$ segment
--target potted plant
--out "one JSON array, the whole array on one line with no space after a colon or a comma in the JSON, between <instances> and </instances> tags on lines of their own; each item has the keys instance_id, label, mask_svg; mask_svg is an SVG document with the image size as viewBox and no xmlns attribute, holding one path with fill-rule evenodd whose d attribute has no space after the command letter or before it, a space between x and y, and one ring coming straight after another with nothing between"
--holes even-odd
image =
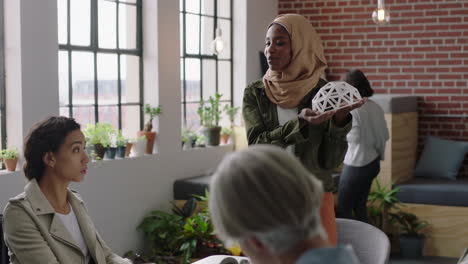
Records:
<instances>
[{"instance_id":1,"label":"potted plant","mask_svg":"<svg viewBox=\"0 0 468 264\"><path fill-rule=\"evenodd\" d=\"M230 128L226 127L222 127L221 132L221 143L224 144L228 144L228 142L230 138L231 134L232 136L233 130Z\"/></svg>"},{"instance_id":2,"label":"potted plant","mask_svg":"<svg viewBox=\"0 0 468 264\"><path fill-rule=\"evenodd\" d=\"M201 148L205 147L206 141L206 140L205 136L201 134L197 134L197 137L195 141L195 147L199 147Z\"/></svg>"},{"instance_id":3,"label":"potted plant","mask_svg":"<svg viewBox=\"0 0 468 264\"><path fill-rule=\"evenodd\" d=\"M94 124L87 124L87 125L83 132L85 135L87 141L94 146L94 151L99 159L103 159L107 147L111 146L111 139L114 134L115 136L115 130L111 124L107 123L98 123Z\"/></svg>"},{"instance_id":4,"label":"potted plant","mask_svg":"<svg viewBox=\"0 0 468 264\"><path fill-rule=\"evenodd\" d=\"M379 180L377 178L376 183L377 187L376 190L370 192L368 198L368 207L369 219L371 223L386 233L389 233L389 228L388 224L391 222L390 215L391 210L397 210L401 205L401 201L395 196L400 190L400 188L382 187Z\"/></svg>"},{"instance_id":5,"label":"potted plant","mask_svg":"<svg viewBox=\"0 0 468 264\"><path fill-rule=\"evenodd\" d=\"M15 171L17 165L19 154L16 148L14 147L6 149L5 149L1 151L1 157L3 160L5 164L6 169L9 171Z\"/></svg>"},{"instance_id":6,"label":"potted plant","mask_svg":"<svg viewBox=\"0 0 468 264\"><path fill-rule=\"evenodd\" d=\"M119 130L118 134L117 132L116 143L117 149L116 153L116 157L119 158L124 158L126 153L127 145L128 141L123 135L121 130Z\"/></svg>"},{"instance_id":7,"label":"potted plant","mask_svg":"<svg viewBox=\"0 0 468 264\"><path fill-rule=\"evenodd\" d=\"M181 140L183 149L189 149L195 147L195 143L197 139L197 135L196 132L195 132L189 128L184 128L182 131Z\"/></svg>"},{"instance_id":8,"label":"potted plant","mask_svg":"<svg viewBox=\"0 0 468 264\"><path fill-rule=\"evenodd\" d=\"M400 252L402 257L407 258L417 258L422 256L422 252L424 239L424 235L420 232L428 226L428 222L419 220L416 215L403 211L399 211L395 213L390 213L391 222L396 224L399 228L400 234L399 238L400 244Z\"/></svg>"},{"instance_id":9,"label":"potted plant","mask_svg":"<svg viewBox=\"0 0 468 264\"><path fill-rule=\"evenodd\" d=\"M132 145L131 152L130 156L135 157L143 156L146 152L147 148L147 140L145 135L143 135L138 138L134 140L133 139Z\"/></svg>"},{"instance_id":10,"label":"potted plant","mask_svg":"<svg viewBox=\"0 0 468 264\"><path fill-rule=\"evenodd\" d=\"M209 98L209 105L205 106L204 101L200 101L200 105L197 112L200 118L200 124L202 127L202 134L204 134L206 139L205 143L209 146L219 146L221 128L219 125L220 115L222 111L220 109L220 99L222 95L216 93L214 99L211 95Z\"/></svg>"},{"instance_id":11,"label":"potted plant","mask_svg":"<svg viewBox=\"0 0 468 264\"><path fill-rule=\"evenodd\" d=\"M161 108L160 106L156 107L152 107L148 104L146 104L144 110L145 114L149 115L149 119L144 126L144 130L137 133L137 137L139 138L144 135L146 137L147 143L145 153L148 154L152 154L156 136L156 132L152 131L153 127L153 118L161 114Z\"/></svg>"},{"instance_id":12,"label":"potted plant","mask_svg":"<svg viewBox=\"0 0 468 264\"><path fill-rule=\"evenodd\" d=\"M191 197L180 210L173 203L173 213L168 213L156 210L145 217L137 229L143 232L147 240L151 252L149 256L142 256L132 251L128 252L125 256L130 258L136 263L143 263L147 262L162 263L186 264L191 263L193 257L200 258L215 254L230 254L224 247L222 243L213 235L213 226L209 216L208 210L206 205L201 211L196 211L197 200ZM206 196L199 202L206 203Z\"/></svg>"}]
</instances>

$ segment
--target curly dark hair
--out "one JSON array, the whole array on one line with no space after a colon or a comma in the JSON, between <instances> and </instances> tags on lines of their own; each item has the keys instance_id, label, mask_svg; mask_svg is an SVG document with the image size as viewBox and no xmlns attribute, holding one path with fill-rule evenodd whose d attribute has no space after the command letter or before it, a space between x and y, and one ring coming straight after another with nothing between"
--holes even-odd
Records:
<instances>
[{"instance_id":1,"label":"curly dark hair","mask_svg":"<svg viewBox=\"0 0 468 264\"><path fill-rule=\"evenodd\" d=\"M346 82L358 89L359 93L360 93L361 97L370 97L373 95L374 91L371 86L368 80L364 74L363 72L358 69L352 69L348 71L347 72L344 79L345 83Z\"/></svg>"},{"instance_id":2,"label":"curly dark hair","mask_svg":"<svg viewBox=\"0 0 468 264\"><path fill-rule=\"evenodd\" d=\"M60 147L63 144L66 137L70 132L80 129L80 124L78 123L72 118L61 116L54 116L46 118L46 119L35 124L31 129L25 139L24 146L24 152L25 162L23 167L26 178L29 180L35 179L39 182L43 175L45 168L43 158L46 153L51 152L55 153Z\"/></svg>"}]
</instances>

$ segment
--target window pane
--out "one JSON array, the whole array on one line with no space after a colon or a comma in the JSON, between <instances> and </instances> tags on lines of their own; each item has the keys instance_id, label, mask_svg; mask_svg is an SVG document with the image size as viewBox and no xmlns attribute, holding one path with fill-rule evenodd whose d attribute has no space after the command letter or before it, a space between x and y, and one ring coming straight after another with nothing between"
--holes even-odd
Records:
<instances>
[{"instance_id":1,"label":"window pane","mask_svg":"<svg viewBox=\"0 0 468 264\"><path fill-rule=\"evenodd\" d=\"M183 6L184 0L179 0L179 10L182 11L183 11Z\"/></svg>"},{"instance_id":2,"label":"window pane","mask_svg":"<svg viewBox=\"0 0 468 264\"><path fill-rule=\"evenodd\" d=\"M136 0L119 0L120 2L129 3L135 3L138 1Z\"/></svg>"},{"instance_id":3,"label":"window pane","mask_svg":"<svg viewBox=\"0 0 468 264\"><path fill-rule=\"evenodd\" d=\"M116 17L116 2L111 2L104 0L100 0L98 7L98 21L99 43L99 47L104 48L116 48L116 22L117 24Z\"/></svg>"},{"instance_id":4,"label":"window pane","mask_svg":"<svg viewBox=\"0 0 468 264\"><path fill-rule=\"evenodd\" d=\"M203 94L204 100L206 100L211 96L215 97L216 89L216 61L214 60L203 60Z\"/></svg>"},{"instance_id":5,"label":"window pane","mask_svg":"<svg viewBox=\"0 0 468 264\"><path fill-rule=\"evenodd\" d=\"M98 104L118 104L118 71L117 64L118 66L117 58L117 54L107 54L97 53L97 68L98 90Z\"/></svg>"},{"instance_id":6,"label":"window pane","mask_svg":"<svg viewBox=\"0 0 468 264\"><path fill-rule=\"evenodd\" d=\"M94 57L93 53L88 52L72 51L72 82L73 100L73 104L94 104Z\"/></svg>"},{"instance_id":7,"label":"window pane","mask_svg":"<svg viewBox=\"0 0 468 264\"><path fill-rule=\"evenodd\" d=\"M200 127L200 121L199 116L197 112L198 111L199 103L189 103L191 104L187 104L187 110L186 119L187 123L186 127L192 128L193 130L197 131Z\"/></svg>"},{"instance_id":8,"label":"window pane","mask_svg":"<svg viewBox=\"0 0 468 264\"><path fill-rule=\"evenodd\" d=\"M223 112L223 114L221 114L220 119L219 125L222 127L230 127L231 125L229 118L230 117ZM224 108L226 105L231 106L231 104L226 102L222 102L220 105L220 109L224 109ZM223 97L225 100L224 96Z\"/></svg>"},{"instance_id":9,"label":"window pane","mask_svg":"<svg viewBox=\"0 0 468 264\"><path fill-rule=\"evenodd\" d=\"M223 17L229 18L231 17L230 12L231 14L230 5L231 0L216 0L218 1L217 10L218 13L217 14L218 16Z\"/></svg>"},{"instance_id":10,"label":"window pane","mask_svg":"<svg viewBox=\"0 0 468 264\"><path fill-rule=\"evenodd\" d=\"M114 128L118 128L118 107L116 106L100 106L99 108L98 106L99 122L102 123L110 123Z\"/></svg>"},{"instance_id":11,"label":"window pane","mask_svg":"<svg viewBox=\"0 0 468 264\"><path fill-rule=\"evenodd\" d=\"M199 49L200 27L200 16L196 15L187 14L186 17L186 34L189 38L185 38L186 44L186 52L190 54L199 54Z\"/></svg>"},{"instance_id":12,"label":"window pane","mask_svg":"<svg viewBox=\"0 0 468 264\"><path fill-rule=\"evenodd\" d=\"M218 90L220 94L222 94L221 100L230 100L231 98L231 62L227 61L218 61Z\"/></svg>"},{"instance_id":13,"label":"window pane","mask_svg":"<svg viewBox=\"0 0 468 264\"><path fill-rule=\"evenodd\" d=\"M119 7L119 48L124 49L136 49L137 24L136 26L137 16L136 7L132 5L120 4Z\"/></svg>"},{"instance_id":14,"label":"window pane","mask_svg":"<svg viewBox=\"0 0 468 264\"><path fill-rule=\"evenodd\" d=\"M186 59L185 63L186 79L186 100L191 102L200 101L200 60L198 59Z\"/></svg>"},{"instance_id":15,"label":"window pane","mask_svg":"<svg viewBox=\"0 0 468 264\"><path fill-rule=\"evenodd\" d=\"M73 107L73 116L77 122L81 124L83 128L87 124L94 124L95 122L94 107L92 106L88 107Z\"/></svg>"},{"instance_id":16,"label":"window pane","mask_svg":"<svg viewBox=\"0 0 468 264\"><path fill-rule=\"evenodd\" d=\"M181 101L183 102L185 101L184 86L184 60L183 57L180 61L180 71L181 77L180 75L181 85L180 83L181 91Z\"/></svg>"},{"instance_id":17,"label":"window pane","mask_svg":"<svg viewBox=\"0 0 468 264\"><path fill-rule=\"evenodd\" d=\"M202 54L211 55L213 54L211 48L211 42L212 42L214 38L214 33L213 35L214 29L214 19L212 18L207 17L203 17L201 18L202 28L202 35L201 44Z\"/></svg>"},{"instance_id":18,"label":"window pane","mask_svg":"<svg viewBox=\"0 0 468 264\"><path fill-rule=\"evenodd\" d=\"M231 57L231 23L229 20L219 19L218 20L218 27L221 28L222 32L222 38L224 42L224 48L222 52L218 55L218 58L225 59L230 59Z\"/></svg>"},{"instance_id":19,"label":"window pane","mask_svg":"<svg viewBox=\"0 0 468 264\"><path fill-rule=\"evenodd\" d=\"M66 51L59 51L59 105L64 105L69 104L69 69L68 56L68 52Z\"/></svg>"},{"instance_id":20,"label":"window pane","mask_svg":"<svg viewBox=\"0 0 468 264\"><path fill-rule=\"evenodd\" d=\"M58 0L57 2L58 22L58 38L59 44L67 44L67 4L68 6L67 0Z\"/></svg>"},{"instance_id":21,"label":"window pane","mask_svg":"<svg viewBox=\"0 0 468 264\"><path fill-rule=\"evenodd\" d=\"M121 102L124 103L132 102L136 103L140 102L140 72L139 57L131 55L121 55L121 62L120 60L121 68L121 72L120 76L121 80Z\"/></svg>"},{"instance_id":22,"label":"window pane","mask_svg":"<svg viewBox=\"0 0 468 264\"><path fill-rule=\"evenodd\" d=\"M71 44L78 45L86 46L90 45L90 0L70 0L70 8L71 12L70 16L71 28Z\"/></svg>"},{"instance_id":23,"label":"window pane","mask_svg":"<svg viewBox=\"0 0 468 264\"><path fill-rule=\"evenodd\" d=\"M185 3L186 7L186 11L188 12L195 13L200 13L200 0L186 0Z\"/></svg>"},{"instance_id":24,"label":"window pane","mask_svg":"<svg viewBox=\"0 0 468 264\"><path fill-rule=\"evenodd\" d=\"M63 116L69 117L69 107L60 107L59 110L60 115Z\"/></svg>"},{"instance_id":25,"label":"window pane","mask_svg":"<svg viewBox=\"0 0 468 264\"><path fill-rule=\"evenodd\" d=\"M216 0L202 0L202 6L201 13L203 14L210 15L214 15L214 1Z\"/></svg>"},{"instance_id":26,"label":"window pane","mask_svg":"<svg viewBox=\"0 0 468 264\"><path fill-rule=\"evenodd\" d=\"M140 129L140 106L122 106L122 131L124 136L131 138L135 138L137 134L137 131L141 130Z\"/></svg>"}]
</instances>

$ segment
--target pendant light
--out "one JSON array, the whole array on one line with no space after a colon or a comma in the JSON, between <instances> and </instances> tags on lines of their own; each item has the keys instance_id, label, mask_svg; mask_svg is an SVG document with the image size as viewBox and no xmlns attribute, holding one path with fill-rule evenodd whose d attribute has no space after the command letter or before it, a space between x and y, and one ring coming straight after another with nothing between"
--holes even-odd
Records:
<instances>
[{"instance_id":1,"label":"pendant light","mask_svg":"<svg viewBox=\"0 0 468 264\"><path fill-rule=\"evenodd\" d=\"M372 14L372 18L375 23L379 25L382 24L386 24L390 22L390 16L389 11L386 7L385 9L384 0L378 0L378 5L377 9L374 10Z\"/></svg>"},{"instance_id":2,"label":"pendant light","mask_svg":"<svg viewBox=\"0 0 468 264\"><path fill-rule=\"evenodd\" d=\"M222 39L222 32L221 28L217 28L216 31L216 36L214 40L212 41L211 45L211 49L214 54L217 55L224 49L224 42Z\"/></svg>"}]
</instances>

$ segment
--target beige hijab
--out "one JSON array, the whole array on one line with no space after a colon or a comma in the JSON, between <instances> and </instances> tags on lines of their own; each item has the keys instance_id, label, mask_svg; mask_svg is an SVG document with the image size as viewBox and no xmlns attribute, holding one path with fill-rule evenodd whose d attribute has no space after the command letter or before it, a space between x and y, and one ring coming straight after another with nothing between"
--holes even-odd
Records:
<instances>
[{"instance_id":1,"label":"beige hijab","mask_svg":"<svg viewBox=\"0 0 468 264\"><path fill-rule=\"evenodd\" d=\"M319 36L311 24L305 17L295 14L284 14L276 17L269 27L273 24L279 24L285 28L290 35L292 54L291 61L285 70L280 72L268 70L263 78L266 94L271 101L283 108L291 109L297 107L302 99L315 87L327 66L322 44Z\"/></svg>"}]
</instances>

